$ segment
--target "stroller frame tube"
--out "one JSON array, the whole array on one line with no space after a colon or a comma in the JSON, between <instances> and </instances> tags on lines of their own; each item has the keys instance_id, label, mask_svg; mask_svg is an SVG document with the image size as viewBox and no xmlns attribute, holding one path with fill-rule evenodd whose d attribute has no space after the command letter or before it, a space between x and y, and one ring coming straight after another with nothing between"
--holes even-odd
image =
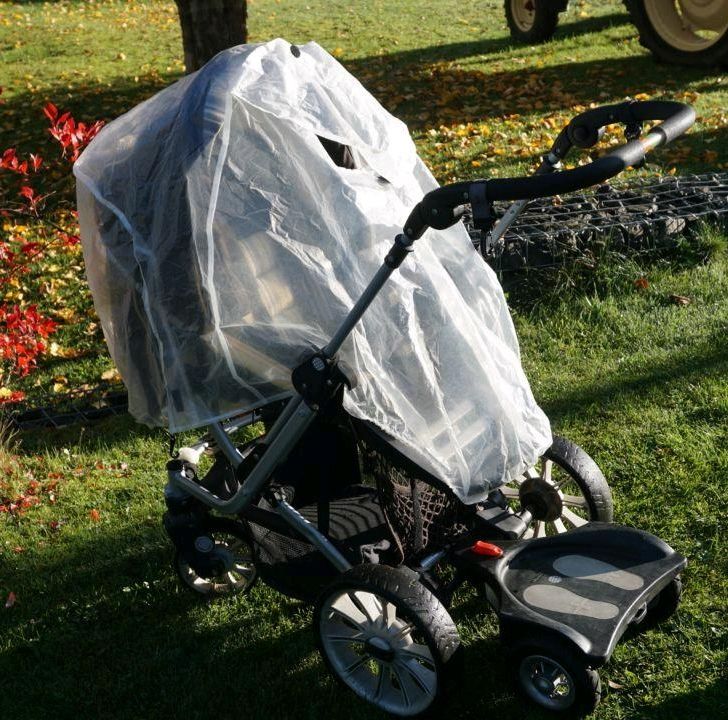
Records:
<instances>
[{"instance_id":1,"label":"stroller frame tube","mask_svg":"<svg viewBox=\"0 0 728 720\"><path fill-rule=\"evenodd\" d=\"M355 326L396 268L390 265L385 261L365 289L359 299L352 308L333 337L322 351L327 357L332 358L338 351Z\"/></svg>"},{"instance_id":2,"label":"stroller frame tube","mask_svg":"<svg viewBox=\"0 0 728 720\"><path fill-rule=\"evenodd\" d=\"M224 500L189 478L182 471L171 471L169 479L173 484L213 509L225 514L237 515L246 509L269 481L276 468L282 463L316 417L319 408L309 406L302 396L296 392L292 397L268 433L268 448L234 495L229 500ZM362 293L322 352L326 357L333 358L381 289L409 252L413 241L400 234L382 265ZM350 569L351 565L326 536L283 499L278 499L275 509L289 525L310 542L340 571ZM233 424L228 428L221 422L210 425L210 432L218 447L237 470L244 458L229 437L227 432L236 429L237 425Z\"/></svg>"},{"instance_id":3,"label":"stroller frame tube","mask_svg":"<svg viewBox=\"0 0 728 720\"><path fill-rule=\"evenodd\" d=\"M251 504L257 494L262 490L274 471L285 459L316 416L316 412L305 403L300 395L295 395L291 399L285 409L282 417L275 424L273 430L283 421L281 426L270 446L234 495L228 500L223 500L181 472L175 471L171 473L170 479L174 484L206 505L224 514L238 514ZM217 423L210 428L213 433L226 435L226 441L220 445L222 451L235 467L239 466L242 457L225 433L221 425ZM216 425L218 430L213 431Z\"/></svg>"}]
</instances>

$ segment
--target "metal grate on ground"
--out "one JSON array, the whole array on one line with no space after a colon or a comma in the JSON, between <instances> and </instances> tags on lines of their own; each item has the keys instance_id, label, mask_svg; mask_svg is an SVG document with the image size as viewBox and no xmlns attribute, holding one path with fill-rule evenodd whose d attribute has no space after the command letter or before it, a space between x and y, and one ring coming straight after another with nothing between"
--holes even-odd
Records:
<instances>
[{"instance_id":1,"label":"metal grate on ground","mask_svg":"<svg viewBox=\"0 0 728 720\"><path fill-rule=\"evenodd\" d=\"M647 253L673 246L681 239L698 231L706 224L728 230L728 173L712 173L701 175L663 178L657 181L605 184L587 192L532 201L502 238L492 243L465 218L465 223L474 243L488 263L499 273L559 266L580 258L591 257L607 244L612 249L633 254ZM508 206L495 207L499 217Z\"/></svg>"},{"instance_id":2,"label":"metal grate on ground","mask_svg":"<svg viewBox=\"0 0 728 720\"><path fill-rule=\"evenodd\" d=\"M91 388L77 389L59 394L36 395L28 400L12 405L12 412L8 407L10 423L20 429L29 429L43 427L58 428L77 423L87 424L105 417L125 414L128 409L128 400L125 388L120 384L103 383Z\"/></svg>"}]
</instances>

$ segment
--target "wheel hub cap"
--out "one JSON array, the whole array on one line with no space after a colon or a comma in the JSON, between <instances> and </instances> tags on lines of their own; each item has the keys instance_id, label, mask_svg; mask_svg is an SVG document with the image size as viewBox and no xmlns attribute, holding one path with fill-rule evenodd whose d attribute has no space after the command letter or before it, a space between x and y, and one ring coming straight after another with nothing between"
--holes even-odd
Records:
<instances>
[{"instance_id":1,"label":"wheel hub cap","mask_svg":"<svg viewBox=\"0 0 728 720\"><path fill-rule=\"evenodd\" d=\"M681 52L699 52L714 46L728 30L728 0L679 0L673 3L666 0L645 0L644 5L646 14L656 33L669 45Z\"/></svg>"},{"instance_id":2,"label":"wheel hub cap","mask_svg":"<svg viewBox=\"0 0 728 720\"><path fill-rule=\"evenodd\" d=\"M520 31L527 32L533 28L535 17L535 8L533 0L511 0L511 7L513 19Z\"/></svg>"},{"instance_id":3,"label":"wheel hub cap","mask_svg":"<svg viewBox=\"0 0 728 720\"><path fill-rule=\"evenodd\" d=\"M526 480L519 489L520 500L523 507L529 509L536 520L548 522L552 522L562 516L563 504L561 495L556 487L542 478L538 477Z\"/></svg>"}]
</instances>

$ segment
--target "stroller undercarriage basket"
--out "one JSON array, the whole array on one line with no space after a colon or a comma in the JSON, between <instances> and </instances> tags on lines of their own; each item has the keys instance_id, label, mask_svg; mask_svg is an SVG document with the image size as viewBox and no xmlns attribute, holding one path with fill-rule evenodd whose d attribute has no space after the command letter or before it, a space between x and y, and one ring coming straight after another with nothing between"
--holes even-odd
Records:
<instances>
[{"instance_id":1,"label":"stroller undercarriage basket","mask_svg":"<svg viewBox=\"0 0 728 720\"><path fill-rule=\"evenodd\" d=\"M383 513L396 545L398 563L407 562L432 550L439 550L446 544L454 541L472 528L473 511L462 503L438 481L404 456L375 431L371 430L359 438L364 474L373 478L376 484Z\"/></svg>"}]
</instances>

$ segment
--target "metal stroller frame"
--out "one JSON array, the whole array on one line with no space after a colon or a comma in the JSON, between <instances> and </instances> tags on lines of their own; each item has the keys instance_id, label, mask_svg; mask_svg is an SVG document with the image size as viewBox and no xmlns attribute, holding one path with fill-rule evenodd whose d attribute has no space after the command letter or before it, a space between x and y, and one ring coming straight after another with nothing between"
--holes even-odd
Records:
<instances>
[{"instance_id":1,"label":"metal stroller frame","mask_svg":"<svg viewBox=\"0 0 728 720\"><path fill-rule=\"evenodd\" d=\"M258 411L209 426L209 435L190 448L196 452L215 447L224 455L240 483L228 497L222 497L201 484L187 463L178 460L168 463L169 482L166 491L168 504L191 497L222 515L244 515L265 492L275 472L325 408L355 382L337 358L338 351L390 276L396 271L428 227L444 229L460 221L465 205L471 205L475 225L490 233L491 242L499 239L525 206L528 199L574 191L602 182L628 167L642 164L648 151L666 143L685 132L694 122L695 114L690 107L674 102L629 102L590 110L574 118L559 136L534 177L525 178L480 180L451 184L430 192L416 205L369 285L325 347L310 353L292 373L294 392L264 437L264 443L238 449L229 435L261 419ZM654 600L684 565L684 560L660 541L644 533L622 529L631 543L642 542L645 547L660 547L647 557L654 567L645 588L627 600L617 600L622 614L605 638L600 654L584 654L593 668L605 661L628 623ZM274 490L266 495L274 510L291 529L312 545L340 573L351 571L353 564L322 531L294 507L285 493ZM555 172L571 147L593 147L601 137L606 124L625 123L627 143L592 163L572 170ZM492 603L501 608L505 607L508 582L502 572L487 564L491 557L479 558L475 574L481 576ZM461 547L437 547L417 559L416 572L423 575L447 555L450 559L461 558L463 567L470 567ZM540 704L557 710L566 709L548 695L537 670L523 680L527 693ZM510 513L511 530L505 536L517 541L524 533L533 516L533 508L523 507L519 513ZM493 230L492 202L498 200L517 201ZM640 139L642 122L655 119L663 121ZM597 528L597 534L607 546L616 532ZM503 548L487 549L496 560L503 556ZM555 537L531 541L555 547ZM372 702L376 700L354 688L356 692ZM586 701L581 710L590 710Z\"/></svg>"}]
</instances>

